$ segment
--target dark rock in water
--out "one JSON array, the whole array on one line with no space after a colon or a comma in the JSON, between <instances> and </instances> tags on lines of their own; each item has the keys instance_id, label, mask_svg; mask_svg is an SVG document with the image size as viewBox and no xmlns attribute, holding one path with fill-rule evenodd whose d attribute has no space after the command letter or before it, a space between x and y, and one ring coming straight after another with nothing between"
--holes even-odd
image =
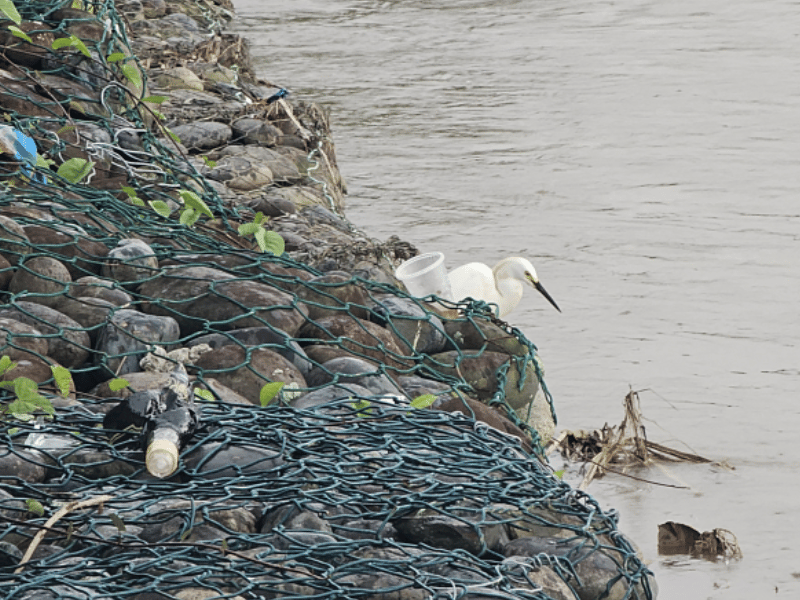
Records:
<instances>
[{"instance_id":1,"label":"dark rock in water","mask_svg":"<svg viewBox=\"0 0 800 600\"><path fill-rule=\"evenodd\" d=\"M442 351L446 342L444 325L437 316L424 310L413 300L390 295L385 295L380 297L374 311L382 320L378 323L388 329L392 330L398 340L407 353L414 351L427 354L433 354Z\"/></svg>"},{"instance_id":2,"label":"dark rock in water","mask_svg":"<svg viewBox=\"0 0 800 600\"><path fill-rule=\"evenodd\" d=\"M309 317L313 320L328 316L335 316L344 312L362 319L369 317L366 307L370 303L368 293L363 286L352 281L352 277L348 273L340 272L332 272L310 279L299 287L297 292L307 308Z\"/></svg>"},{"instance_id":3,"label":"dark rock in water","mask_svg":"<svg viewBox=\"0 0 800 600\"><path fill-rule=\"evenodd\" d=\"M181 336L177 321L171 317L150 315L128 309L121 309L116 311L104 329L98 334L96 364L106 366L110 373L120 377L140 370L139 362L149 350L149 346L156 344L168 347L171 342L177 341Z\"/></svg>"},{"instance_id":4,"label":"dark rock in water","mask_svg":"<svg viewBox=\"0 0 800 600\"><path fill-rule=\"evenodd\" d=\"M61 262L53 258L44 256L38 256L27 258L22 262L9 283L9 291L16 294L26 291L25 300L51 307L55 306L62 294L66 292L69 284L72 280L68 270Z\"/></svg>"},{"instance_id":5,"label":"dark rock in water","mask_svg":"<svg viewBox=\"0 0 800 600\"><path fill-rule=\"evenodd\" d=\"M41 457L37 457L34 453L24 450L12 450L7 447L0 447L0 480L10 480L14 478L18 478L27 483L40 483L44 481L46 477L46 469L41 460Z\"/></svg>"},{"instance_id":6,"label":"dark rock in water","mask_svg":"<svg viewBox=\"0 0 800 600\"><path fill-rule=\"evenodd\" d=\"M232 130L227 124L210 121L197 121L172 127L172 132L177 135L183 145L190 150L207 150L221 146L229 142L232 136Z\"/></svg>"},{"instance_id":7,"label":"dark rock in water","mask_svg":"<svg viewBox=\"0 0 800 600\"><path fill-rule=\"evenodd\" d=\"M251 144L265 146L275 146L283 135L280 129L262 120L253 118L246 117L237 120L232 123L234 141L244 144Z\"/></svg>"},{"instance_id":8,"label":"dark rock in water","mask_svg":"<svg viewBox=\"0 0 800 600\"><path fill-rule=\"evenodd\" d=\"M622 565L626 564L626 557L620 550L606 547L596 547L590 539L574 539L562 540L551 538L527 537L511 541L503 547L502 552L506 557L536 557L542 554L560 557L568 560L575 568L577 579L571 577L565 572L565 581L571 585L581 600L594 600L601 598L612 600L623 600L631 597L628 578L619 576L625 571ZM641 580L633 586L633 592L641 598L647 598L644 582ZM655 584L655 579L642 572L641 579L646 579L652 588Z\"/></svg>"},{"instance_id":9,"label":"dark rock in water","mask_svg":"<svg viewBox=\"0 0 800 600\"><path fill-rule=\"evenodd\" d=\"M103 276L116 281L130 289L135 289L142 281L152 277L158 272L158 262L151 247L140 239L123 239L119 241L117 246L108 253L108 262L103 265L102 272Z\"/></svg>"},{"instance_id":10,"label":"dark rock in water","mask_svg":"<svg viewBox=\"0 0 800 600\"><path fill-rule=\"evenodd\" d=\"M338 315L322 318L315 322L309 322L300 329L300 336L325 341L336 341L344 348L357 355L363 355L386 364L391 367L399 367L403 366L402 360L404 355L392 333L376 324L347 315Z\"/></svg>"},{"instance_id":11,"label":"dark rock in water","mask_svg":"<svg viewBox=\"0 0 800 600\"><path fill-rule=\"evenodd\" d=\"M363 360L353 357L342 357L332 359L317 367L313 368L306 378L307 385L311 388L325 385L332 382L347 384L356 384L364 387L374 394L402 395L402 392L392 380L373 365Z\"/></svg>"},{"instance_id":12,"label":"dark rock in water","mask_svg":"<svg viewBox=\"0 0 800 600\"><path fill-rule=\"evenodd\" d=\"M225 345L204 354L195 362L195 366L255 404L259 404L260 391L265 384L272 382L284 382L286 385L282 391L285 397L289 397L292 389L306 388L307 384L301 372L289 361L278 353L266 348L254 348L249 351L239 345Z\"/></svg>"},{"instance_id":13,"label":"dark rock in water","mask_svg":"<svg viewBox=\"0 0 800 600\"><path fill-rule=\"evenodd\" d=\"M403 541L423 544L449 550L464 550L476 556L480 556L488 551L499 551L502 546L508 542L508 534L504 525L500 519L493 521L489 519L484 511L451 508L445 513L426 508L417 511L411 515L392 520L394 525Z\"/></svg>"},{"instance_id":14,"label":"dark rock in water","mask_svg":"<svg viewBox=\"0 0 800 600\"><path fill-rule=\"evenodd\" d=\"M280 445L276 444L274 451L264 446L236 445L229 445L214 443L208 443L201 446L184 457L185 469L187 475L192 478L207 479L231 478L243 475L257 474L266 480L272 477L278 477L280 468L284 463Z\"/></svg>"},{"instance_id":15,"label":"dark rock in water","mask_svg":"<svg viewBox=\"0 0 800 600\"><path fill-rule=\"evenodd\" d=\"M279 354L293 363L305 377L311 370L313 365L299 344L290 339L286 333L277 329L268 327L249 327L241 329L236 329L224 334L214 333L195 338L186 345L190 347L201 344L207 344L213 349L228 345L240 345L249 347L270 345L268 349Z\"/></svg>"},{"instance_id":16,"label":"dark rock in water","mask_svg":"<svg viewBox=\"0 0 800 600\"><path fill-rule=\"evenodd\" d=\"M184 335L208 330L207 327L223 330L238 329L248 327L263 327L265 322L294 337L305 319L305 309L293 305L294 300L292 296L269 285L251 280L243 280L221 270L205 267L173 267L164 270L162 275L144 283L139 290L142 295L163 300L164 302L152 302L144 308L151 314L175 316Z\"/></svg>"},{"instance_id":17,"label":"dark rock in water","mask_svg":"<svg viewBox=\"0 0 800 600\"><path fill-rule=\"evenodd\" d=\"M82 325L55 309L33 302L19 301L14 304L0 309L0 318L7 318L24 323L40 331L42 335L46 337L48 348L45 354L66 368L75 368L83 364L89 356L90 339L88 333L84 332Z\"/></svg>"}]
</instances>

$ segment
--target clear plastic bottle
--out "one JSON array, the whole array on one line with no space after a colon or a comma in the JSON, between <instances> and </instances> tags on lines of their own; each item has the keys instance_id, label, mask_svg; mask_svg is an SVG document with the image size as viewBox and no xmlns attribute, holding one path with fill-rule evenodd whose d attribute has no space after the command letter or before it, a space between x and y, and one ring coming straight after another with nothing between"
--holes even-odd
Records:
<instances>
[{"instance_id":1,"label":"clear plastic bottle","mask_svg":"<svg viewBox=\"0 0 800 600\"><path fill-rule=\"evenodd\" d=\"M178 467L180 453L194 433L199 424L200 413L193 401L193 393L189 385L188 376L182 364L172 372L169 385L161 390L150 390L134 393L109 412L104 419L104 428L122 430L132 427L141 428L147 470L153 475L161 478L170 476Z\"/></svg>"}]
</instances>

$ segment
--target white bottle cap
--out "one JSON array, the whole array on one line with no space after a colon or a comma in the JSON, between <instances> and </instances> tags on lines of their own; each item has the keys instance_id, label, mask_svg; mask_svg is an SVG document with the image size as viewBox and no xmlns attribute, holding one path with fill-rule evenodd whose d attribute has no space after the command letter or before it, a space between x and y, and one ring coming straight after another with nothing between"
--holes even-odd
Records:
<instances>
[{"instance_id":1,"label":"white bottle cap","mask_svg":"<svg viewBox=\"0 0 800 600\"><path fill-rule=\"evenodd\" d=\"M161 439L154 439L148 447L146 454L146 466L148 471L153 475L160 478L164 478L174 473L177 468L179 455L177 446L172 441Z\"/></svg>"}]
</instances>

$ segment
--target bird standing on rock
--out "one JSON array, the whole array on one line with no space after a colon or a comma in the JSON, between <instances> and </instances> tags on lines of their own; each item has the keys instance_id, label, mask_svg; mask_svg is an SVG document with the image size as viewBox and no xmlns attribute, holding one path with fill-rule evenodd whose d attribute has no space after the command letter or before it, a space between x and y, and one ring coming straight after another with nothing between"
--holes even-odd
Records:
<instances>
[{"instance_id":1,"label":"bird standing on rock","mask_svg":"<svg viewBox=\"0 0 800 600\"><path fill-rule=\"evenodd\" d=\"M459 301L469 297L498 305L498 317L504 317L515 308L522 298L525 283L535 287L560 313L561 310L539 281L535 269L527 259L520 257L510 257L502 260L492 268L482 263L468 263L453 270L448 273L453 299Z\"/></svg>"}]
</instances>

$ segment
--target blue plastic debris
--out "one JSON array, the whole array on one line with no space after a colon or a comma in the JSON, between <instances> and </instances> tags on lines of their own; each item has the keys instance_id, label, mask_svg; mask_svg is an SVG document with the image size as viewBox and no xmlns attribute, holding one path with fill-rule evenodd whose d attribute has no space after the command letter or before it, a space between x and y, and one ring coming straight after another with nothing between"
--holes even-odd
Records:
<instances>
[{"instance_id":1,"label":"blue plastic debris","mask_svg":"<svg viewBox=\"0 0 800 600\"><path fill-rule=\"evenodd\" d=\"M12 155L14 159L22 163L20 168L22 173L36 181L43 183L47 183L46 177L40 173L34 173L33 169L37 163L37 147L34 139L11 126L2 124L0 127L0 153Z\"/></svg>"},{"instance_id":2,"label":"blue plastic debris","mask_svg":"<svg viewBox=\"0 0 800 600\"><path fill-rule=\"evenodd\" d=\"M289 95L290 92L285 88L281 88L281 89L271 96L266 100L266 104L270 104L276 101Z\"/></svg>"}]
</instances>

